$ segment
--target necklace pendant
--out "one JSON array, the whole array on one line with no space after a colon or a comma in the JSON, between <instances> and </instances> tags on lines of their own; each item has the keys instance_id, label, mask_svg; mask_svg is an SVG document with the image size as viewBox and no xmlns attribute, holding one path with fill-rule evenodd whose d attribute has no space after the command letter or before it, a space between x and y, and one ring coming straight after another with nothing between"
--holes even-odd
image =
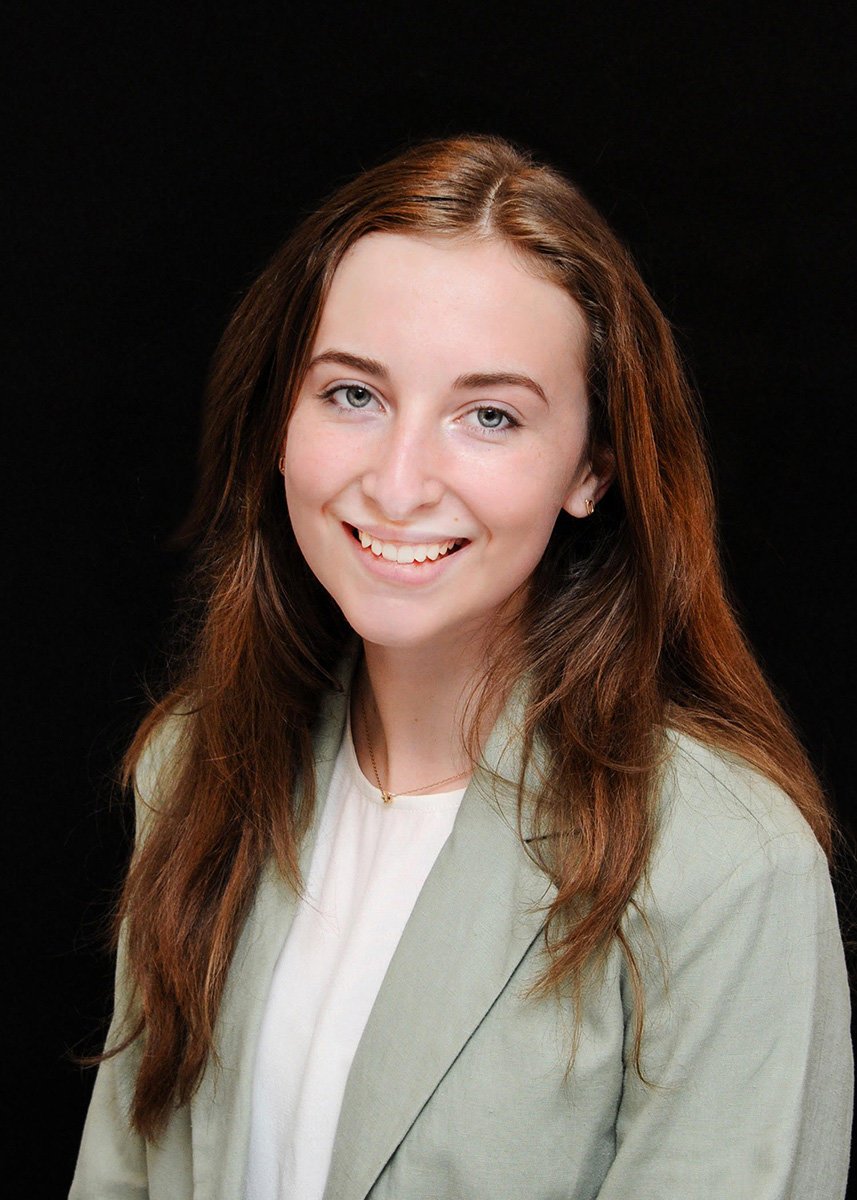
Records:
<instances>
[{"instance_id":1,"label":"necklace pendant","mask_svg":"<svg viewBox=\"0 0 857 1200\"><path fill-rule=\"evenodd\" d=\"M384 805L389 805L393 801L393 796L388 790L381 789L381 794L383 801Z\"/></svg>"}]
</instances>

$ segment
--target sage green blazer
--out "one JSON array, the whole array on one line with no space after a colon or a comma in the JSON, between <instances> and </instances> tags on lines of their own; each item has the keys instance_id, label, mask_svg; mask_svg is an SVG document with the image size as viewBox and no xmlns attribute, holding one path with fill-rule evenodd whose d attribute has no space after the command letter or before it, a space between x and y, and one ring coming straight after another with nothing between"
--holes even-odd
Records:
<instances>
[{"instance_id":1,"label":"sage green blazer","mask_svg":"<svg viewBox=\"0 0 857 1200\"><path fill-rule=\"evenodd\" d=\"M673 737L661 791L655 852L624 926L641 964L645 1001L642 1080L630 1064L635 1012L627 966L617 947L584 994L578 1038L569 997L527 995L544 965L543 918L553 890L519 836L513 791L477 772L398 945L352 1064L341 1112L324 1200L807 1200L842 1200L846 1184L852 1084L848 992L834 902L824 856L790 800L744 764L683 737ZM132 1047L100 1066L84 1133L70 1200L242 1200L257 1038L272 972L295 911L296 896L273 870L266 872L235 955L216 1030L217 1054L189 1105L176 1110L158 1143L143 1142L126 1122L140 1047ZM344 728L345 700L340 694L328 704L316 743L320 811ZM516 779L515 706L497 724L483 756L494 772ZM137 777L145 812L158 804L159 782L170 761L172 734L166 733L146 755ZM119 954L116 1013L128 1002ZM312 852L312 832L302 851L305 872Z\"/></svg>"}]
</instances>

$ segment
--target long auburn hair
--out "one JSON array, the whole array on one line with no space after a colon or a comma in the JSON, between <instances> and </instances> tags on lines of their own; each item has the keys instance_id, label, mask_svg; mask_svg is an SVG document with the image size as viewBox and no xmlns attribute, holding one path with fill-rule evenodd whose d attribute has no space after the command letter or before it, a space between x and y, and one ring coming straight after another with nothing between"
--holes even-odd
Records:
<instances>
[{"instance_id":1,"label":"long auburn hair","mask_svg":"<svg viewBox=\"0 0 857 1200\"><path fill-rule=\"evenodd\" d=\"M578 989L588 964L616 938L624 946L634 977L634 957L622 934L622 918L648 861L653 835L653 798L663 751L658 733L668 726L743 757L789 794L829 853L830 823L823 796L802 748L746 643L725 592L717 549L711 486L695 406L667 323L611 229L569 181L498 137L473 136L434 141L413 148L342 187L301 224L250 289L223 335L209 379L198 491L186 531L195 548L195 617L181 677L144 720L124 760L127 783L156 731L172 714L188 713L158 809L131 862L118 914L134 1001L122 1046L144 1038L132 1112L135 1128L154 1138L174 1106L188 1102L213 1051L214 1028L228 968L265 862L273 856L284 876L299 889L298 853L315 801L311 731L350 634L340 611L307 568L290 527L276 463L334 271L348 248L371 231L500 239L517 249L526 265L566 290L586 316L591 453L612 453L617 475L595 518L579 523L561 513L524 607L520 635L491 666L490 695L504 694L524 671L531 683L522 737L525 763L540 746L543 782L532 811L542 838L531 843L558 888L546 918L550 959L540 989L568 982Z\"/></svg>"}]
</instances>

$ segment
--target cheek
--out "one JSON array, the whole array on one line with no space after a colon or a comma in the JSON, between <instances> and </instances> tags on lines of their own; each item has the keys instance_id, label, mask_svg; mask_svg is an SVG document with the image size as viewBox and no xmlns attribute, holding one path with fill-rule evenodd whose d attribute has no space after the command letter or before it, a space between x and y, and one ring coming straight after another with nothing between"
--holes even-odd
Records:
<instances>
[{"instance_id":1,"label":"cheek","mask_svg":"<svg viewBox=\"0 0 857 1200\"><path fill-rule=\"evenodd\" d=\"M575 426L554 428L542 435L537 445L526 448L526 452L492 455L460 476L461 485L472 495L489 528L517 533L528 542L541 537L546 542L579 472L584 456L582 431Z\"/></svg>"},{"instance_id":2,"label":"cheek","mask_svg":"<svg viewBox=\"0 0 857 1200\"><path fill-rule=\"evenodd\" d=\"M321 420L316 413L298 408L289 424L285 447L285 477L287 496L293 494L296 499L308 498L314 501L331 499L360 473L360 465L354 438L349 436L349 431L339 427L333 422Z\"/></svg>"},{"instance_id":3,"label":"cheek","mask_svg":"<svg viewBox=\"0 0 857 1200\"><path fill-rule=\"evenodd\" d=\"M319 482L323 475L317 464L307 457L289 456L287 454L284 473L284 481L286 500L291 510L318 498Z\"/></svg>"},{"instance_id":4,"label":"cheek","mask_svg":"<svg viewBox=\"0 0 857 1200\"><path fill-rule=\"evenodd\" d=\"M489 528L493 527L497 534L504 532L516 536L527 549L540 540L546 542L562 507L566 492L561 484L546 486L544 479L539 479L537 470L522 472L515 477L495 486L484 510Z\"/></svg>"},{"instance_id":5,"label":"cheek","mask_svg":"<svg viewBox=\"0 0 857 1200\"><path fill-rule=\"evenodd\" d=\"M326 484L331 478L331 465L327 439L314 433L305 423L295 419L289 427L285 448L284 481L287 501L290 509L306 502L318 500L323 494Z\"/></svg>"}]
</instances>

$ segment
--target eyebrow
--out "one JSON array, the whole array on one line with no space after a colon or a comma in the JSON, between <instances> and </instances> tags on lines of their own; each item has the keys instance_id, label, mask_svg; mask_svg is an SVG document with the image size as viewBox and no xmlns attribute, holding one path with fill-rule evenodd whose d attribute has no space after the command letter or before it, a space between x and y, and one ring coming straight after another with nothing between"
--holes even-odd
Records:
<instances>
[{"instance_id":1,"label":"eyebrow","mask_svg":"<svg viewBox=\"0 0 857 1200\"><path fill-rule=\"evenodd\" d=\"M314 357L309 363L308 371L316 366L328 363L348 367L358 372L386 380L389 379L389 372L385 365L377 360L337 350L328 350Z\"/></svg>"},{"instance_id":2,"label":"eyebrow","mask_svg":"<svg viewBox=\"0 0 857 1200\"><path fill-rule=\"evenodd\" d=\"M491 388L497 386L511 386L523 388L534 392L545 404L549 403L546 393L538 382L525 374L512 372L500 372L486 373L478 372L459 376L454 383L454 388L473 389Z\"/></svg>"},{"instance_id":3,"label":"eyebrow","mask_svg":"<svg viewBox=\"0 0 857 1200\"><path fill-rule=\"evenodd\" d=\"M520 387L531 391L539 397L545 404L549 404L548 398L542 386L533 378L523 373L501 371L499 372L476 372L464 374L457 377L452 387L457 390L462 389L471 390L501 386ZM388 368L378 360L338 350L327 350L314 357L309 364L308 370L323 364L333 364L348 367L358 372L388 381L390 374Z\"/></svg>"}]
</instances>

